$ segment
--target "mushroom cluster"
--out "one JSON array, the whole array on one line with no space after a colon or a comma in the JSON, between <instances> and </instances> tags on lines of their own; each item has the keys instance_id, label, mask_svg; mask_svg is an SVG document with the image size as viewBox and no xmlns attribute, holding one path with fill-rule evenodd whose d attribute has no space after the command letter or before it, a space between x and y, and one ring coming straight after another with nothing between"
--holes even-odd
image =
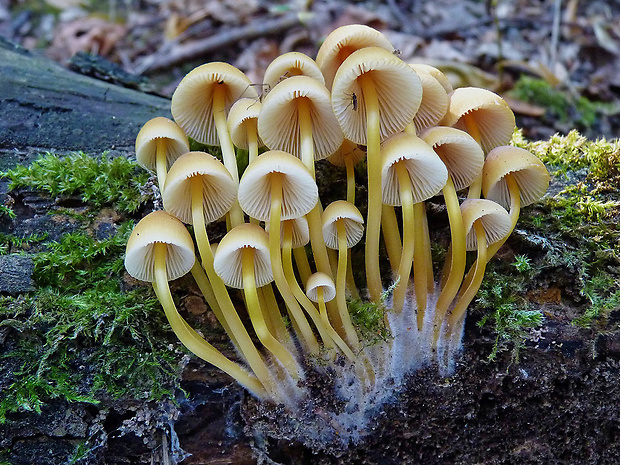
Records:
<instances>
[{"instance_id":1,"label":"mushroom cluster","mask_svg":"<svg viewBox=\"0 0 620 465\"><path fill-rule=\"evenodd\" d=\"M441 71L426 65L403 63L386 37L368 26L352 25L336 29L324 41L315 60L298 52L287 53L274 60L265 72L262 96L243 73L227 63L207 63L191 71L179 84L172 98L173 121L160 117L148 122L136 137L136 153L140 165L156 171L165 210L150 213L137 224L127 245L126 269L135 278L151 282L175 333L190 351L229 374L257 398L282 404L294 415L310 397L306 371L331 374L338 395L347 405L343 412L321 412L328 430L352 439L361 436L368 416L401 385L409 372L433 362L447 374L460 347L466 309L478 291L487 264L514 229L521 208L538 200L548 188L549 174L539 159L526 151L509 145L515 126L514 116L505 101L490 91L476 88L453 88ZM231 361L200 336L180 315L171 297L168 282L190 272L237 351L239 361ZM361 337L351 318L349 302L360 297L385 311L385 322L391 334L389 340L371 344ZM442 271L435 273L425 202L436 195L446 209L451 241ZM315 178L315 162L324 159L346 168L347 198L323 205ZM354 165L364 160L367 168L367 216L363 216L356 205ZM365 288L358 290L352 273L351 249L364 237ZM225 218L228 232L217 245L210 242L206 224ZM189 152L188 136L199 142L221 148L222 161L205 152ZM235 147L248 151L250 163L239 177ZM383 239L392 276L380 275L380 244ZM475 263L466 271L466 251L476 251ZM192 224L193 238L185 224ZM387 293L383 283L392 281Z\"/></svg>"}]
</instances>

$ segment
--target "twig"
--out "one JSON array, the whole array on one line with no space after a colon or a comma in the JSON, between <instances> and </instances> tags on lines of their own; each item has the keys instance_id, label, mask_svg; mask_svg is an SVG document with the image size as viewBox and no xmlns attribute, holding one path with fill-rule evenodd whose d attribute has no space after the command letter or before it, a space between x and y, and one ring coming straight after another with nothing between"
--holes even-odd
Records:
<instances>
[{"instance_id":1,"label":"twig","mask_svg":"<svg viewBox=\"0 0 620 465\"><path fill-rule=\"evenodd\" d=\"M261 18L245 26L223 30L213 36L186 44L171 43L166 45L154 54L144 59L136 68L136 72L140 74L162 69L193 59L243 40L279 33L290 28L307 23L313 15L306 13L291 13L281 17L269 20Z\"/></svg>"},{"instance_id":2,"label":"twig","mask_svg":"<svg viewBox=\"0 0 620 465\"><path fill-rule=\"evenodd\" d=\"M555 71L558 57L557 53L558 49L561 14L561 0L555 0L554 7L554 13L552 30L551 37L551 44L550 57L549 68L553 71Z\"/></svg>"}]
</instances>

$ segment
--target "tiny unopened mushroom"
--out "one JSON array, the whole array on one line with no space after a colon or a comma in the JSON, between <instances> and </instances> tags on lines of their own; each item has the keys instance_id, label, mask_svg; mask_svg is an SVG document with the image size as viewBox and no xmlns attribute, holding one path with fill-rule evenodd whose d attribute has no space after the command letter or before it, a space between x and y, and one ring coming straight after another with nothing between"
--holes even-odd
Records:
<instances>
[{"instance_id":1,"label":"tiny unopened mushroom","mask_svg":"<svg viewBox=\"0 0 620 465\"><path fill-rule=\"evenodd\" d=\"M135 149L137 162L143 167L147 169L156 171L157 175L159 188L163 192L167 171L177 158L184 153L189 152L189 145L187 137L183 131L175 122L164 117L157 117L148 121L141 129L136 138Z\"/></svg>"},{"instance_id":2,"label":"tiny unopened mushroom","mask_svg":"<svg viewBox=\"0 0 620 465\"><path fill-rule=\"evenodd\" d=\"M259 380L237 364L227 358L195 332L178 313L170 292L168 281L176 279L186 274L194 265L195 258L192 238L181 222L164 211L156 211L143 218L134 228L127 244L125 259L125 266L129 274L139 280L151 282L171 326L176 335L187 348L197 356L221 369L258 397L267 398L267 392Z\"/></svg>"}]
</instances>

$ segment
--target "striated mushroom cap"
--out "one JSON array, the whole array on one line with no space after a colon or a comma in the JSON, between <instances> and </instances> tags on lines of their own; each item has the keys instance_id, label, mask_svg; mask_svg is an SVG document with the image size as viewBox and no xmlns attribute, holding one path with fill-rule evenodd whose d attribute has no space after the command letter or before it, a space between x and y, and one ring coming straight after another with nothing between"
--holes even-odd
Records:
<instances>
[{"instance_id":1,"label":"striated mushroom cap","mask_svg":"<svg viewBox=\"0 0 620 465\"><path fill-rule=\"evenodd\" d=\"M154 282L155 278L155 262L153 254L153 247L155 243L165 243L167 251L166 256L166 268L168 279L173 280L185 275L191 270L195 261L195 254L193 240L184 225L176 218L164 211L155 211L142 218L134 228L127 243L124 263L127 271L131 276L141 281Z\"/></svg>"},{"instance_id":2,"label":"striated mushroom cap","mask_svg":"<svg viewBox=\"0 0 620 465\"><path fill-rule=\"evenodd\" d=\"M512 137L515 127L515 118L513 113L506 102L496 94L488 90L474 87L465 87L457 89L451 94L448 112L440 124L446 126L452 126L462 130L467 131L464 117L473 119L480 133L482 147L486 154L495 147L508 144Z\"/></svg>"},{"instance_id":3,"label":"striated mushroom cap","mask_svg":"<svg viewBox=\"0 0 620 465\"><path fill-rule=\"evenodd\" d=\"M365 100L359 80L361 75L366 74L371 77L378 97L381 117L380 126L381 141L392 134L400 132L412 121L422 99L422 85L420 79L414 70L397 57L383 48L369 47L354 52L343 62L335 76L332 91L332 107L346 138L358 144L367 145L367 124ZM358 105L352 105L353 95Z\"/></svg>"},{"instance_id":4,"label":"striated mushroom cap","mask_svg":"<svg viewBox=\"0 0 620 465\"><path fill-rule=\"evenodd\" d=\"M418 137L407 133L400 133L392 136L384 141L382 145L383 162L382 177L383 203L395 206L401 205L400 193L398 176L394 166L398 163L403 163L407 169L411 183L414 203L421 202L439 193L447 181L448 172L445 165L429 144Z\"/></svg>"},{"instance_id":5,"label":"striated mushroom cap","mask_svg":"<svg viewBox=\"0 0 620 465\"><path fill-rule=\"evenodd\" d=\"M254 248L254 271L257 287L261 287L273 281L273 276L269 248L269 241L268 234L259 226L248 223L237 226L230 230L221 240L215 253L213 265L216 272L227 286L238 289L243 289L242 252L243 248Z\"/></svg>"},{"instance_id":6,"label":"striated mushroom cap","mask_svg":"<svg viewBox=\"0 0 620 465\"><path fill-rule=\"evenodd\" d=\"M418 134L425 129L437 125L440 120L444 117L448 109L449 98L448 94L443 86L436 78L423 68L410 64L409 66L416 72L421 81L423 92L420 106L413 120L416 130Z\"/></svg>"},{"instance_id":7,"label":"striated mushroom cap","mask_svg":"<svg viewBox=\"0 0 620 465\"><path fill-rule=\"evenodd\" d=\"M268 89L272 89L280 82L288 78L301 75L310 77L325 85L325 81L324 77L315 61L311 58L304 54L299 52L288 52L276 57L269 65L265 71L263 79L263 83Z\"/></svg>"},{"instance_id":8,"label":"striated mushroom cap","mask_svg":"<svg viewBox=\"0 0 620 465\"><path fill-rule=\"evenodd\" d=\"M332 249L339 250L339 245L337 227L337 222L343 222L346 234L347 244L347 248L351 248L359 242L363 236L364 232L364 221L362 216L358 209L351 203L343 200L337 200L328 205L325 209L322 215L322 231L326 246Z\"/></svg>"},{"instance_id":9,"label":"striated mushroom cap","mask_svg":"<svg viewBox=\"0 0 620 465\"><path fill-rule=\"evenodd\" d=\"M291 246L294 250L294 248L302 247L309 243L310 239L309 225L305 217L302 217L281 221L280 226L280 241L282 246L284 234L284 229L285 225L291 226L292 235ZM269 221L265 225L265 229L269 234Z\"/></svg>"},{"instance_id":10,"label":"striated mushroom cap","mask_svg":"<svg viewBox=\"0 0 620 465\"><path fill-rule=\"evenodd\" d=\"M329 91L319 82L307 76L295 76L282 81L272 89L264 100L258 121L259 133L266 146L273 150L282 150L300 158L301 140L298 107L302 98L309 104L315 160L319 160L327 157L336 151L341 144L344 137L332 110Z\"/></svg>"},{"instance_id":11,"label":"striated mushroom cap","mask_svg":"<svg viewBox=\"0 0 620 465\"><path fill-rule=\"evenodd\" d=\"M499 146L488 153L483 170L483 182L482 187L485 198L495 201L506 208L510 208L510 195L505 178L509 174L514 178L519 188L521 206L527 206L537 201L544 195L548 188L550 180L550 176L542 161L525 149L512 146Z\"/></svg>"},{"instance_id":12,"label":"striated mushroom cap","mask_svg":"<svg viewBox=\"0 0 620 465\"><path fill-rule=\"evenodd\" d=\"M170 213L185 223L192 224L191 199L191 178L200 176L201 180L204 217L207 223L214 221L223 216L231 207L236 197L236 184L228 171L220 161L211 155L204 152L189 152L179 158L172 166L167 177L163 197L164 208Z\"/></svg>"},{"instance_id":13,"label":"striated mushroom cap","mask_svg":"<svg viewBox=\"0 0 620 465\"><path fill-rule=\"evenodd\" d=\"M508 212L500 205L490 200L484 199L467 199L461 205L461 212L466 233L466 250L477 250L477 240L475 231L473 227L475 221L480 221L484 229L487 243L487 246L504 238L511 230L511 221Z\"/></svg>"},{"instance_id":14,"label":"striated mushroom cap","mask_svg":"<svg viewBox=\"0 0 620 465\"><path fill-rule=\"evenodd\" d=\"M271 214L271 176L276 175L282 176L282 221L303 216L312 210L318 200L318 187L302 162L294 156L282 151L272 150L262 154L247 167L239 183L238 198L241 208L251 217L264 221L268 221Z\"/></svg>"},{"instance_id":15,"label":"striated mushroom cap","mask_svg":"<svg viewBox=\"0 0 620 465\"><path fill-rule=\"evenodd\" d=\"M248 140L247 135L249 126L254 125L254 130L258 131L257 126L258 118L262 105L259 100L250 98L241 98L234 103L229 112L227 122L232 142L236 147L247 150L248 148ZM258 136L258 147L265 145Z\"/></svg>"},{"instance_id":16,"label":"striated mushroom cap","mask_svg":"<svg viewBox=\"0 0 620 465\"><path fill-rule=\"evenodd\" d=\"M209 145L219 145L218 138L213 116L213 94L215 86L222 86L226 93L225 101L227 109L238 99L242 96L258 98L258 94L245 74L230 64L221 62L213 62L199 66L188 73L180 82L172 97L171 110L174 119L188 135L197 141Z\"/></svg>"},{"instance_id":17,"label":"striated mushroom cap","mask_svg":"<svg viewBox=\"0 0 620 465\"><path fill-rule=\"evenodd\" d=\"M336 297L336 288L332 279L326 273L320 272L316 272L309 277L306 286L306 294L309 299L314 302L319 302L318 292L319 288L323 290L323 301L328 302L332 300Z\"/></svg>"},{"instance_id":18,"label":"striated mushroom cap","mask_svg":"<svg viewBox=\"0 0 620 465\"><path fill-rule=\"evenodd\" d=\"M484 163L484 154L481 147L478 144L469 134L456 128L441 126L429 128L420 134L420 138L430 145L439 156L444 163L454 183L455 189L457 191L469 186L480 173Z\"/></svg>"},{"instance_id":19,"label":"striated mushroom cap","mask_svg":"<svg viewBox=\"0 0 620 465\"><path fill-rule=\"evenodd\" d=\"M352 53L360 49L368 47L378 47L383 49L390 53L394 50L393 46L385 36L380 32L368 26L356 24L358 25L347 25L337 28L328 35L319 49L317 55L316 62L325 77L325 83L327 87L331 89L334 78L339 67Z\"/></svg>"},{"instance_id":20,"label":"striated mushroom cap","mask_svg":"<svg viewBox=\"0 0 620 465\"><path fill-rule=\"evenodd\" d=\"M150 120L142 127L137 136L135 146L136 158L139 165L150 170L156 170L157 140L164 140L166 151L167 169L169 169L176 159L184 153L189 152L189 145L187 137L179 125L167 118L163 117L157 117Z\"/></svg>"},{"instance_id":21,"label":"striated mushroom cap","mask_svg":"<svg viewBox=\"0 0 620 465\"><path fill-rule=\"evenodd\" d=\"M337 151L330 155L327 159L329 162L336 166L345 167L345 159L349 158L350 162L354 165L363 160L366 156L366 152L359 147L359 145L345 138Z\"/></svg>"}]
</instances>

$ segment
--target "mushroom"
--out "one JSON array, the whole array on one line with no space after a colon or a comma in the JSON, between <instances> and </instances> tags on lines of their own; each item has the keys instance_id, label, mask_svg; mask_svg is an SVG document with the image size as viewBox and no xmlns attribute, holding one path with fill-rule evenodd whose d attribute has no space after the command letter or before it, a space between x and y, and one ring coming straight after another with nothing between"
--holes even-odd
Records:
<instances>
[{"instance_id":1,"label":"mushroom","mask_svg":"<svg viewBox=\"0 0 620 465\"><path fill-rule=\"evenodd\" d=\"M456 89L450 96L449 110L440 124L446 126L452 126L467 132L480 144L486 154L495 147L508 144L515 129L515 117L507 103L500 97L489 90L471 87ZM479 198L480 196L482 178L481 174L470 186L467 198Z\"/></svg>"},{"instance_id":2,"label":"mushroom","mask_svg":"<svg viewBox=\"0 0 620 465\"><path fill-rule=\"evenodd\" d=\"M138 164L146 169L156 171L160 190L163 192L167 171L172 164L178 157L184 153L189 152L189 145L187 137L181 128L173 121L163 117L157 117L150 120L142 127L137 136L135 146L136 157Z\"/></svg>"},{"instance_id":3,"label":"mushroom","mask_svg":"<svg viewBox=\"0 0 620 465\"><path fill-rule=\"evenodd\" d=\"M403 247L398 271L399 281L394 292L394 308L398 313L402 310L412 264L414 269L414 285L417 308L417 317L418 329L422 328L423 318L427 303L428 277L433 275L432 264L426 258L424 220L424 201L438 193L444 186L448 177L447 169L439 157L428 144L416 136L406 133L396 134L385 140L382 146L383 157L382 180L383 203L390 205L402 205L403 227Z\"/></svg>"},{"instance_id":4,"label":"mushroom","mask_svg":"<svg viewBox=\"0 0 620 465\"><path fill-rule=\"evenodd\" d=\"M302 75L310 77L325 85L325 81L324 77L315 61L305 54L298 52L288 52L276 57L268 66L265 71L263 78L263 85L272 90L276 85L285 79L290 77Z\"/></svg>"},{"instance_id":5,"label":"mushroom","mask_svg":"<svg viewBox=\"0 0 620 465\"><path fill-rule=\"evenodd\" d=\"M230 64L219 62L214 62L202 65L194 69L183 78L177 87L172 97L171 110L173 117L189 136L201 143L214 146L220 144L224 164L235 182L238 183L236 156L229 132L226 120L226 110L239 98L244 95L258 98L256 91L252 86L248 78L239 70ZM230 210L231 224L235 226L244 222L243 214L235 202Z\"/></svg>"},{"instance_id":6,"label":"mushroom","mask_svg":"<svg viewBox=\"0 0 620 465\"><path fill-rule=\"evenodd\" d=\"M358 348L359 342L355 329L352 324L345 300L345 292L348 258L348 250L360 241L364 232L363 224L364 220L358 209L350 202L340 200L331 203L324 211L322 217L323 226L322 230L326 246L331 249L338 250L338 263L336 283L336 294L339 318L345 332L347 340L354 348Z\"/></svg>"},{"instance_id":7,"label":"mushroom","mask_svg":"<svg viewBox=\"0 0 620 465\"><path fill-rule=\"evenodd\" d=\"M181 222L164 211L155 211L143 218L133 230L126 247L125 266L129 274L139 280L151 282L173 331L185 346L194 354L224 371L258 397L264 399L268 397L264 385L254 376L238 365L227 358L195 332L178 313L170 292L168 281L176 279L186 274L194 265L195 258L192 238Z\"/></svg>"},{"instance_id":8,"label":"mushroom","mask_svg":"<svg viewBox=\"0 0 620 465\"><path fill-rule=\"evenodd\" d=\"M227 122L232 141L234 145L241 149L248 150L248 163L251 163L258 155L259 148L264 145L262 141L258 136L257 122L260 111L262 105L260 101L250 98L241 98L234 103L229 112Z\"/></svg>"},{"instance_id":9,"label":"mushroom","mask_svg":"<svg viewBox=\"0 0 620 465\"><path fill-rule=\"evenodd\" d=\"M448 333L457 334L456 328L461 325L467 308L476 294L482 281L488 259L488 246L504 237L510 231L510 218L506 210L500 205L490 200L484 199L466 199L461 206L461 210L466 233L466 244L467 250L477 250L477 260L472 267L473 273L470 283L464 283L446 324Z\"/></svg>"},{"instance_id":10,"label":"mushroom","mask_svg":"<svg viewBox=\"0 0 620 465\"><path fill-rule=\"evenodd\" d=\"M439 81L432 74L427 71L427 68L412 64L408 64L417 74L420 78L423 91L421 104L413 120L417 134L421 133L424 129L436 126L440 120L444 117L448 109L449 97L445 89Z\"/></svg>"},{"instance_id":11,"label":"mushroom","mask_svg":"<svg viewBox=\"0 0 620 465\"><path fill-rule=\"evenodd\" d=\"M250 216L269 223L269 248L275 283L286 304L288 309L300 332L305 348L311 353L316 354L319 349L318 343L302 311L289 286L284 273L280 245L280 221L303 216L313 209L318 200L318 189L314 180L300 160L292 155L281 151L273 150L264 153L246 168L239 185L238 200L243 210Z\"/></svg>"},{"instance_id":12,"label":"mushroom","mask_svg":"<svg viewBox=\"0 0 620 465\"><path fill-rule=\"evenodd\" d=\"M433 127L423 132L420 137L431 146L444 163L448 171L448 178L443 190L444 199L448 215L451 234L451 241L444 269L441 291L436 304L435 317L435 326L440 325L450 304L456 295L463 279L466 263L466 255L465 232L458 199L456 192L467 187L478 177L484 163L484 153L476 141L467 133L458 129L449 127Z\"/></svg>"},{"instance_id":13,"label":"mushroom","mask_svg":"<svg viewBox=\"0 0 620 465\"><path fill-rule=\"evenodd\" d=\"M350 141L367 146L368 198L367 230L365 248L366 274L369 293L372 301L378 304L383 289L379 269L379 245L382 207L381 198L381 159L380 146L381 140L392 134L402 131L412 120L420 104L422 96L422 88L420 80L415 71L390 52L378 47L369 47L354 52L345 59L335 75L332 90L332 106L345 135ZM357 111L349 106L351 95L355 95L358 103Z\"/></svg>"},{"instance_id":14,"label":"mushroom","mask_svg":"<svg viewBox=\"0 0 620 465\"><path fill-rule=\"evenodd\" d=\"M196 241L201 259L224 319L240 350L257 376L266 387L270 386L271 380L266 366L241 321L231 300L225 285L213 269L213 255L206 229L206 222L214 221L226 213L235 200L236 185L228 171L215 157L203 152L188 152L174 163L168 174L163 199L164 206L168 212L174 215L182 221L193 225Z\"/></svg>"},{"instance_id":15,"label":"mushroom","mask_svg":"<svg viewBox=\"0 0 620 465\"><path fill-rule=\"evenodd\" d=\"M367 47L380 47L390 53L394 50L393 46L385 36L380 32L368 26L356 24L354 25L346 25L338 28L331 32L325 39L318 51L316 61L324 76L327 88L331 89L334 77L340 65L355 51Z\"/></svg>"},{"instance_id":16,"label":"mushroom","mask_svg":"<svg viewBox=\"0 0 620 465\"><path fill-rule=\"evenodd\" d=\"M261 309L257 289L270 283L273 279L269 250L269 239L267 233L259 226L251 224L243 224L235 227L226 234L220 242L214 257L213 267L225 284L236 289L243 289L247 309L253 327L260 341L275 357L285 368L290 375L298 380L300 368L292 355L276 338L269 330Z\"/></svg>"}]
</instances>

